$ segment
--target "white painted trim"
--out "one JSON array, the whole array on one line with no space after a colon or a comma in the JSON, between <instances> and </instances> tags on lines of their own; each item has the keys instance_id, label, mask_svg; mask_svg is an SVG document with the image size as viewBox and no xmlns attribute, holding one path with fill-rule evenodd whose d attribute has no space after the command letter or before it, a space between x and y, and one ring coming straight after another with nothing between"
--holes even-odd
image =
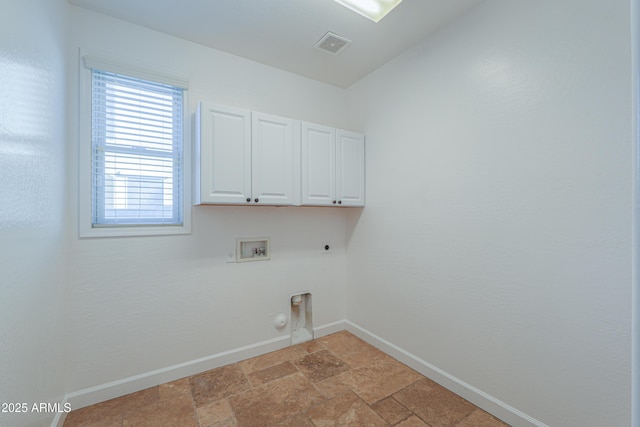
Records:
<instances>
[{"instance_id":1,"label":"white painted trim","mask_svg":"<svg viewBox=\"0 0 640 427\"><path fill-rule=\"evenodd\" d=\"M58 412L54 418L52 422L51 427L63 427L67 414L66 412ZM69 396L65 395L62 402L62 406L63 408L67 402L68 404L68 397Z\"/></svg>"},{"instance_id":2,"label":"white painted trim","mask_svg":"<svg viewBox=\"0 0 640 427\"><path fill-rule=\"evenodd\" d=\"M91 69L84 67L84 60L91 55L84 49L80 49L78 58L79 64L79 85L78 138L77 142L78 164L78 238L88 238L175 235L191 234L192 184L192 141L191 137L192 125L190 108L189 91L185 88L183 99L183 225L152 226L124 226L92 227L91 198L92 187L91 166L91 81ZM128 69L118 70L112 68L119 64L125 64L125 61L115 61L106 58L104 63L111 63L113 67L108 71L127 73ZM158 75L171 76L172 72L158 72ZM177 81L183 81L182 77L176 77ZM98 64L96 59L90 64ZM161 69L161 67L152 67L151 69ZM133 77L145 77L140 74ZM90 56L95 59L100 56ZM153 79L152 75L147 77Z\"/></svg>"},{"instance_id":3,"label":"white painted trim","mask_svg":"<svg viewBox=\"0 0 640 427\"><path fill-rule=\"evenodd\" d=\"M201 358L133 376L119 380L69 393L67 397L74 410L148 388L203 372L287 347L289 343L289 335L280 337Z\"/></svg>"},{"instance_id":4,"label":"white painted trim","mask_svg":"<svg viewBox=\"0 0 640 427\"><path fill-rule=\"evenodd\" d=\"M327 324L314 328L314 337L317 338L345 330L347 322L346 320L342 320Z\"/></svg>"},{"instance_id":5,"label":"white painted trim","mask_svg":"<svg viewBox=\"0 0 640 427\"><path fill-rule=\"evenodd\" d=\"M130 61L110 58L101 55L98 56L86 53L81 49L81 62L84 67L88 69L97 69L109 72L120 73L125 74L129 76L147 80L152 80L161 83L178 87L185 90L189 90L189 77L181 75L174 72L166 72L158 71L154 66L153 68L134 64Z\"/></svg>"},{"instance_id":6,"label":"white painted trim","mask_svg":"<svg viewBox=\"0 0 640 427\"><path fill-rule=\"evenodd\" d=\"M74 410L148 388L213 369L284 348L289 346L290 337L287 335L194 360L77 391L69 393L65 396L64 402L69 402ZM533 418L427 362L365 329L347 320L340 320L314 328L314 334L316 338L344 330L348 331L415 370L440 384L479 407L513 426L532 427L549 427ZM52 423L52 427L62 427L66 414L58 414Z\"/></svg>"},{"instance_id":7,"label":"white painted trim","mask_svg":"<svg viewBox=\"0 0 640 427\"><path fill-rule=\"evenodd\" d=\"M257 343L160 369L144 373L108 383L72 392L67 394L65 400L71 403L72 410L74 410L158 385L203 372L287 347L290 343L290 336L286 335ZM314 328L314 335L318 337L345 330L345 321L341 320Z\"/></svg>"},{"instance_id":8,"label":"white painted trim","mask_svg":"<svg viewBox=\"0 0 640 427\"><path fill-rule=\"evenodd\" d=\"M427 362L365 329L347 320L345 329L355 335L389 355L462 397L477 406L513 426L532 427L548 427L548 426L475 387Z\"/></svg>"}]
</instances>

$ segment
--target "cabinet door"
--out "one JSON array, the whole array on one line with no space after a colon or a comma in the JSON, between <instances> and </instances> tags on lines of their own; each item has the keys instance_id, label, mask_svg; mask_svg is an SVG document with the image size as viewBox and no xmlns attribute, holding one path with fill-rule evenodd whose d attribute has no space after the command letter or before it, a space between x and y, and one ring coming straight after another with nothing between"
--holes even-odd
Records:
<instances>
[{"instance_id":1,"label":"cabinet door","mask_svg":"<svg viewBox=\"0 0 640 427\"><path fill-rule=\"evenodd\" d=\"M352 132L341 130L336 130L336 196L338 203L343 206L364 206L365 200L365 152L364 135Z\"/></svg>"},{"instance_id":2,"label":"cabinet door","mask_svg":"<svg viewBox=\"0 0 640 427\"><path fill-rule=\"evenodd\" d=\"M293 205L294 167L293 146L294 142L293 127L293 120L261 113L253 112L252 120L252 203L275 205Z\"/></svg>"},{"instance_id":3,"label":"cabinet door","mask_svg":"<svg viewBox=\"0 0 640 427\"><path fill-rule=\"evenodd\" d=\"M251 197L251 111L236 108L205 103L201 103L198 109L197 120L196 157L198 164L196 168L196 179L200 184L196 188L196 203L235 204L247 204L247 200Z\"/></svg>"},{"instance_id":4,"label":"cabinet door","mask_svg":"<svg viewBox=\"0 0 640 427\"><path fill-rule=\"evenodd\" d=\"M329 127L307 123L302 123L302 130L301 164L302 172L302 205L332 205L336 203L335 192L335 129Z\"/></svg>"}]
</instances>

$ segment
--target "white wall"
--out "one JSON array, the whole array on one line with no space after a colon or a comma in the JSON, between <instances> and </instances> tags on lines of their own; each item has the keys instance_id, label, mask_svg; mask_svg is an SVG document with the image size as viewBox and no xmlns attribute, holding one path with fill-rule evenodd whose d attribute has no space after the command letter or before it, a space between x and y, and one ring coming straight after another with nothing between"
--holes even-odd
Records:
<instances>
[{"instance_id":1,"label":"white wall","mask_svg":"<svg viewBox=\"0 0 640 427\"><path fill-rule=\"evenodd\" d=\"M367 134L367 208L350 218L347 258L347 319L453 376L550 426L621 426L630 425L631 222L632 147L629 2L621 0L510 1L488 0L445 30L377 70L349 90L351 122Z\"/></svg>"},{"instance_id":2,"label":"white wall","mask_svg":"<svg viewBox=\"0 0 640 427\"><path fill-rule=\"evenodd\" d=\"M213 207L193 207L192 235L163 237L78 239L76 229L72 231L70 259L70 311L67 335L69 382L68 391L73 392L142 374L288 335L288 329L278 332L271 323L276 313L290 313L289 296L304 290L313 293L314 326L324 325L345 319L345 237L346 215L344 211L323 208ZM346 126L344 94L342 90L82 9L71 6L71 47L75 56L72 68L72 98L77 99L77 64L78 48L139 63L152 69L179 73L190 77L189 101L192 113L198 101L205 100L341 127ZM227 264L224 259L235 247L235 238L271 236L272 259L266 262ZM77 169L70 168L70 194L77 195ZM334 252L330 255L321 255L321 241L334 242ZM77 199L71 200L70 224L77 224ZM74 133L71 138L73 146L70 164L77 163L77 137ZM72 130L77 129L78 103L72 107Z\"/></svg>"},{"instance_id":3,"label":"white wall","mask_svg":"<svg viewBox=\"0 0 640 427\"><path fill-rule=\"evenodd\" d=\"M65 132L67 13L66 2L8 0L3 2L0 19L0 169L0 402L28 403L28 414L0 413L0 426L49 426L55 414L31 412L33 403L61 403L64 393L63 315L66 264L67 260L65 174L66 136Z\"/></svg>"},{"instance_id":4,"label":"white wall","mask_svg":"<svg viewBox=\"0 0 640 427\"><path fill-rule=\"evenodd\" d=\"M547 425L628 425L630 421L631 165L629 7L626 1L487 1L462 19L380 69L346 92L213 50L71 6L71 86L69 217L71 232L69 310L66 346L68 350L68 391L73 392L282 336L270 323L276 312L288 312L288 295L304 290L312 290L316 326L347 319ZM347 211L316 208L266 208L194 207L191 236L102 239L77 239L77 51L79 47L191 76L190 108L203 99L367 132L367 209ZM225 264L224 259L238 237L272 236L273 260L265 263ZM59 290L61 273L45 264L45 256L34 251L39 267L28 274L49 275ZM18 253L7 254L12 273L27 269ZM334 255L319 255L318 243L333 240ZM34 215L25 207L17 217ZM45 381L59 384L50 372ZM60 186L59 176L46 184ZM46 171L28 181L34 184ZM51 200L64 198L54 191Z\"/></svg>"}]
</instances>

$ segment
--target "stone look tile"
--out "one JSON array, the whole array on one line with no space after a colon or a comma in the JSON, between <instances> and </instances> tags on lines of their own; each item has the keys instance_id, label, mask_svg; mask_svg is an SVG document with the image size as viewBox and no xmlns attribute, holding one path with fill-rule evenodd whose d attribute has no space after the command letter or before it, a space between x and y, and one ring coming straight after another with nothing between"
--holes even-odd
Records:
<instances>
[{"instance_id":1,"label":"stone look tile","mask_svg":"<svg viewBox=\"0 0 640 427\"><path fill-rule=\"evenodd\" d=\"M456 424L456 427L509 427L509 425L499 420L491 415L480 409L475 409L470 415L463 419L460 423Z\"/></svg>"},{"instance_id":2,"label":"stone look tile","mask_svg":"<svg viewBox=\"0 0 640 427\"><path fill-rule=\"evenodd\" d=\"M372 409L377 412L380 416L392 425L397 423L414 414L392 397L388 397L371 405Z\"/></svg>"},{"instance_id":3,"label":"stone look tile","mask_svg":"<svg viewBox=\"0 0 640 427\"><path fill-rule=\"evenodd\" d=\"M393 363L381 363L373 366L369 366L350 370L340 375L340 380L364 400L367 404L372 404L387 397L400 390L420 380L425 377L398 362L394 361Z\"/></svg>"},{"instance_id":4,"label":"stone look tile","mask_svg":"<svg viewBox=\"0 0 640 427\"><path fill-rule=\"evenodd\" d=\"M225 422L235 421L234 415L230 405L228 399L222 399L217 401L216 401L197 408L197 415L201 427L210 427Z\"/></svg>"},{"instance_id":5,"label":"stone look tile","mask_svg":"<svg viewBox=\"0 0 640 427\"><path fill-rule=\"evenodd\" d=\"M236 418L232 418L222 422L214 424L213 426L209 426L212 427L237 427L238 425L236 420L234 419ZM199 426L202 427L206 427L204 426Z\"/></svg>"},{"instance_id":6,"label":"stone look tile","mask_svg":"<svg viewBox=\"0 0 640 427\"><path fill-rule=\"evenodd\" d=\"M295 362L295 364L301 372L313 382L318 382L336 375L342 372L349 370L349 366L330 352L326 350L323 350L318 352L306 355L305 357Z\"/></svg>"},{"instance_id":7,"label":"stone look tile","mask_svg":"<svg viewBox=\"0 0 640 427\"><path fill-rule=\"evenodd\" d=\"M331 426L350 427L372 426L431 427L507 427L509 426L351 334L344 331L172 382L74 411L67 415L64 427L160 427L165 426L196 427L325 427Z\"/></svg>"},{"instance_id":8,"label":"stone look tile","mask_svg":"<svg viewBox=\"0 0 640 427\"><path fill-rule=\"evenodd\" d=\"M307 355L307 351L303 347L293 346L294 347L289 347L273 352L239 362L240 367L245 374L250 374L254 372L266 369L284 362L296 360L301 358Z\"/></svg>"},{"instance_id":9,"label":"stone look tile","mask_svg":"<svg viewBox=\"0 0 640 427\"><path fill-rule=\"evenodd\" d=\"M327 398L332 398L347 392L352 391L342 380L339 376L335 376L314 384L317 390L321 393Z\"/></svg>"},{"instance_id":10,"label":"stone look tile","mask_svg":"<svg viewBox=\"0 0 640 427\"><path fill-rule=\"evenodd\" d=\"M190 382L188 378L184 378L182 379L160 385L158 388L159 400L168 400L180 398L191 398L191 387Z\"/></svg>"},{"instance_id":11,"label":"stone look tile","mask_svg":"<svg viewBox=\"0 0 640 427\"><path fill-rule=\"evenodd\" d=\"M393 397L427 423L431 425L442 426L454 426L477 408L469 402L434 382L426 378L393 395Z\"/></svg>"},{"instance_id":12,"label":"stone look tile","mask_svg":"<svg viewBox=\"0 0 640 427\"><path fill-rule=\"evenodd\" d=\"M139 408L153 403L159 401L158 387L153 387L130 394L73 411L67 415L64 425L66 427L86 426L97 427L116 425L121 425L123 417L131 412L135 411Z\"/></svg>"},{"instance_id":13,"label":"stone look tile","mask_svg":"<svg viewBox=\"0 0 640 427\"><path fill-rule=\"evenodd\" d=\"M308 353L313 353L321 350L325 350L326 348L320 341L316 340L312 340L307 342L296 345L302 348Z\"/></svg>"},{"instance_id":14,"label":"stone look tile","mask_svg":"<svg viewBox=\"0 0 640 427\"><path fill-rule=\"evenodd\" d=\"M285 362L274 366L258 371L252 373L247 376L252 385L255 386L266 383L273 380L297 373L298 369L290 362Z\"/></svg>"},{"instance_id":15,"label":"stone look tile","mask_svg":"<svg viewBox=\"0 0 640 427\"><path fill-rule=\"evenodd\" d=\"M69 414L68 414L66 420L65 418L64 427L122 427L122 422L121 417L114 419L90 420L79 421L79 420Z\"/></svg>"},{"instance_id":16,"label":"stone look tile","mask_svg":"<svg viewBox=\"0 0 640 427\"><path fill-rule=\"evenodd\" d=\"M341 357L347 354L361 350L365 346L370 346L367 343L355 336L345 331L343 331L319 338L318 341L328 349L340 357Z\"/></svg>"},{"instance_id":17,"label":"stone look tile","mask_svg":"<svg viewBox=\"0 0 640 427\"><path fill-rule=\"evenodd\" d=\"M196 406L200 406L232 395L249 389L250 385L247 379L238 365L234 364L215 369L207 372L190 377L191 389Z\"/></svg>"},{"instance_id":18,"label":"stone look tile","mask_svg":"<svg viewBox=\"0 0 640 427\"><path fill-rule=\"evenodd\" d=\"M376 348L367 344L363 344L361 348L356 351L341 355L340 358L347 363L350 367L355 368L378 365L387 363L399 363L394 359Z\"/></svg>"},{"instance_id":19,"label":"stone look tile","mask_svg":"<svg viewBox=\"0 0 640 427\"><path fill-rule=\"evenodd\" d=\"M125 416L123 420L123 427L171 427L175 426L188 427L198 427L195 410L191 396L187 397L180 397L172 399L161 400L146 406L138 408L138 410Z\"/></svg>"},{"instance_id":20,"label":"stone look tile","mask_svg":"<svg viewBox=\"0 0 640 427\"><path fill-rule=\"evenodd\" d=\"M288 418L324 400L323 396L318 392L303 374L298 373L265 384L234 396L229 399L239 427L255 427L268 426Z\"/></svg>"},{"instance_id":21,"label":"stone look tile","mask_svg":"<svg viewBox=\"0 0 640 427\"><path fill-rule=\"evenodd\" d=\"M316 427L346 427L350 426L355 427L366 426L370 427L383 426L387 426L387 423L367 405L353 393L348 392L320 404L312 408L308 412L309 416Z\"/></svg>"},{"instance_id":22,"label":"stone look tile","mask_svg":"<svg viewBox=\"0 0 640 427\"><path fill-rule=\"evenodd\" d=\"M315 426L306 413L299 413L290 418L284 420L277 423L272 426L274 427L315 427Z\"/></svg>"},{"instance_id":23,"label":"stone look tile","mask_svg":"<svg viewBox=\"0 0 640 427\"><path fill-rule=\"evenodd\" d=\"M140 407L148 404L157 402L159 399L159 387L152 387L114 399L107 401L100 405L104 405L112 409L116 408L125 414L136 410Z\"/></svg>"},{"instance_id":24,"label":"stone look tile","mask_svg":"<svg viewBox=\"0 0 640 427\"><path fill-rule=\"evenodd\" d=\"M412 416L401 422L395 425L397 427L428 427L430 426L421 420L421 419L414 415L412 415Z\"/></svg>"}]
</instances>

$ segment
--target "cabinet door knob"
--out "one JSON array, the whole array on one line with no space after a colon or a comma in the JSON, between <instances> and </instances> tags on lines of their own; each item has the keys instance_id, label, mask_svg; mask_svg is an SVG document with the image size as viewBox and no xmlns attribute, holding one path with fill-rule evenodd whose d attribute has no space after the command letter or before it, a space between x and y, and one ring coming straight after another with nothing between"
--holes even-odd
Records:
<instances>
[{"instance_id":1,"label":"cabinet door knob","mask_svg":"<svg viewBox=\"0 0 640 427\"><path fill-rule=\"evenodd\" d=\"M256 198L253 200L257 203L260 201L258 200L260 199Z\"/></svg>"},{"instance_id":2,"label":"cabinet door knob","mask_svg":"<svg viewBox=\"0 0 640 427\"><path fill-rule=\"evenodd\" d=\"M338 201L338 204L342 204L342 201Z\"/></svg>"},{"instance_id":3,"label":"cabinet door knob","mask_svg":"<svg viewBox=\"0 0 640 427\"><path fill-rule=\"evenodd\" d=\"M248 198L247 197L246 202L250 203L252 201L250 200L252 199Z\"/></svg>"},{"instance_id":4,"label":"cabinet door knob","mask_svg":"<svg viewBox=\"0 0 640 427\"><path fill-rule=\"evenodd\" d=\"M337 203L336 200L333 200L332 203L335 204Z\"/></svg>"}]
</instances>

